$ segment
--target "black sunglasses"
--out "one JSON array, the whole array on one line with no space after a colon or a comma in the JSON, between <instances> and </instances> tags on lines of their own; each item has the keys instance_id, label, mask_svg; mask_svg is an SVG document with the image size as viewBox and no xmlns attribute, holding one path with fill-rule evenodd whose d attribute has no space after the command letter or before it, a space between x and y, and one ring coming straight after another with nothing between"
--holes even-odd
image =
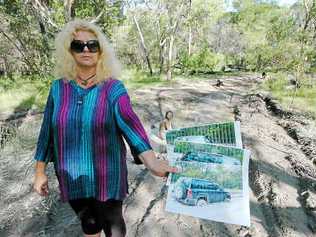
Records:
<instances>
[{"instance_id":1,"label":"black sunglasses","mask_svg":"<svg viewBox=\"0 0 316 237\"><path fill-rule=\"evenodd\" d=\"M70 48L73 52L78 53L80 53L84 51L86 45L90 52L95 53L99 51L100 50L100 46L98 40L90 40L86 42L84 42L80 40L73 40L71 43Z\"/></svg>"}]
</instances>

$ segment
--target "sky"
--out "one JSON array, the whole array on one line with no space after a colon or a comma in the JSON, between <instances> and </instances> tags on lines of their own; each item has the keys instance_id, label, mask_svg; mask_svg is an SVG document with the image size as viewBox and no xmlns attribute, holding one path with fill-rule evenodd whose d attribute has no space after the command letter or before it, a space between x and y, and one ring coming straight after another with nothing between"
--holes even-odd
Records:
<instances>
[{"instance_id":1,"label":"sky","mask_svg":"<svg viewBox=\"0 0 316 237\"><path fill-rule=\"evenodd\" d=\"M291 5L297 1L298 0L280 0L278 1L280 6L281 4L282 6L287 5Z\"/></svg>"},{"instance_id":2,"label":"sky","mask_svg":"<svg viewBox=\"0 0 316 237\"><path fill-rule=\"evenodd\" d=\"M278 1L278 5L283 6L290 6L296 2L300 0L276 0L277 3ZM233 7L232 6L232 1L234 0L226 0L226 3L228 7L227 6L227 11L234 11Z\"/></svg>"}]
</instances>

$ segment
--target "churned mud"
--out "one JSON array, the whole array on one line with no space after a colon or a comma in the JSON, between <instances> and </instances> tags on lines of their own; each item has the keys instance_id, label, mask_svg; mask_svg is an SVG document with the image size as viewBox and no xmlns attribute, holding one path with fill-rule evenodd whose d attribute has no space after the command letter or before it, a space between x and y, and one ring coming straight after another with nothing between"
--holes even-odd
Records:
<instances>
[{"instance_id":1,"label":"churned mud","mask_svg":"<svg viewBox=\"0 0 316 237\"><path fill-rule=\"evenodd\" d=\"M306 236L311 237L316 235L316 123L312 118L293 112L286 111L272 98L266 93L256 88L260 82L254 75L245 75L238 77L221 77L222 85L218 87L215 79L191 80L178 80L164 86L151 86L130 91L134 109L150 134L151 125L159 123L166 110L173 110L175 117L175 123L177 127L206 123L234 120L240 120L244 147L252 152L249 169L251 228L215 222L167 212L164 210L166 199L167 189L163 180L150 174L142 165L135 165L129 155L128 159L130 195L124 201L124 213L129 237L143 236L147 237L184 236L204 237L215 236L269 237L280 236L295 237ZM48 198L42 198L32 191L32 184L34 172L34 162L32 156L41 120L41 115L33 115L1 123L0 196L0 236L82 236L79 221L68 205L60 202L57 181L51 164L48 169L50 194Z\"/></svg>"}]
</instances>

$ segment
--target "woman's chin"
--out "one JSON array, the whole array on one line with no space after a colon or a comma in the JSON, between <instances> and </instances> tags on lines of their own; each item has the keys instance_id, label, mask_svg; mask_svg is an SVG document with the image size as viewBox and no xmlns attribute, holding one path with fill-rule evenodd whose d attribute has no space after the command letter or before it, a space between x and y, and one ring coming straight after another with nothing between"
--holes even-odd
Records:
<instances>
[{"instance_id":1,"label":"woman's chin","mask_svg":"<svg viewBox=\"0 0 316 237\"><path fill-rule=\"evenodd\" d=\"M95 67L96 65L97 64L90 61L83 61L79 63L78 64L82 67Z\"/></svg>"}]
</instances>

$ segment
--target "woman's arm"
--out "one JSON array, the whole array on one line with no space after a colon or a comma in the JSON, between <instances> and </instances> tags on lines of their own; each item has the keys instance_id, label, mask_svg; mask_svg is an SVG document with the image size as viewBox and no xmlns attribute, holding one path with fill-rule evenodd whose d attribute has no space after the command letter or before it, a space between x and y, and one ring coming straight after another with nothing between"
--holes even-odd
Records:
<instances>
[{"instance_id":1,"label":"woman's arm","mask_svg":"<svg viewBox=\"0 0 316 237\"><path fill-rule=\"evenodd\" d=\"M51 126L53 110L54 107L52 91L52 85L51 85L47 99L45 107L44 113L40 130L38 137L34 159L37 161L41 161L46 163L50 162L53 154L53 141L52 126ZM36 170L37 168L39 166L36 166Z\"/></svg>"},{"instance_id":2,"label":"woman's arm","mask_svg":"<svg viewBox=\"0 0 316 237\"><path fill-rule=\"evenodd\" d=\"M140 120L133 110L132 107L129 96L122 82L118 81L116 90L121 92L114 104L115 118L120 129L124 137L128 143L131 149L135 162L139 163L143 163L154 175L161 176L166 176L168 172L172 172L175 170L169 166L167 161L158 160L152 148L145 130Z\"/></svg>"},{"instance_id":3,"label":"woman's arm","mask_svg":"<svg viewBox=\"0 0 316 237\"><path fill-rule=\"evenodd\" d=\"M45 175L45 170L47 163L43 161L37 161L35 167L35 175L33 184L33 188L39 195L43 196L47 196L49 192L48 183L48 178L46 174Z\"/></svg>"},{"instance_id":4,"label":"woman's arm","mask_svg":"<svg viewBox=\"0 0 316 237\"><path fill-rule=\"evenodd\" d=\"M36 161L35 168L35 172L36 176L38 174L45 174L45 170L46 170L47 163L42 161Z\"/></svg>"},{"instance_id":5,"label":"woman's arm","mask_svg":"<svg viewBox=\"0 0 316 237\"><path fill-rule=\"evenodd\" d=\"M152 149L149 139L143 126L140 120L133 110L129 97L127 93L125 93L118 98L114 106L114 112L116 121L118 126L124 137L131 149L132 154L134 159L137 164L141 164L143 162L139 158L139 154L145 151Z\"/></svg>"},{"instance_id":6,"label":"woman's arm","mask_svg":"<svg viewBox=\"0 0 316 237\"><path fill-rule=\"evenodd\" d=\"M44 114L39 134L37 144L36 151L34 157L36 161L35 168L35 175L33 184L33 188L39 195L44 196L48 196L48 178L45 172L46 167L49 161L51 161L51 157L53 152L53 143L51 127L51 122L53 110L52 86L51 85L49 92L44 112Z\"/></svg>"},{"instance_id":7,"label":"woman's arm","mask_svg":"<svg viewBox=\"0 0 316 237\"><path fill-rule=\"evenodd\" d=\"M162 121L159 126L159 130L158 135L160 139L164 139L162 133L164 129L164 121Z\"/></svg>"}]
</instances>

